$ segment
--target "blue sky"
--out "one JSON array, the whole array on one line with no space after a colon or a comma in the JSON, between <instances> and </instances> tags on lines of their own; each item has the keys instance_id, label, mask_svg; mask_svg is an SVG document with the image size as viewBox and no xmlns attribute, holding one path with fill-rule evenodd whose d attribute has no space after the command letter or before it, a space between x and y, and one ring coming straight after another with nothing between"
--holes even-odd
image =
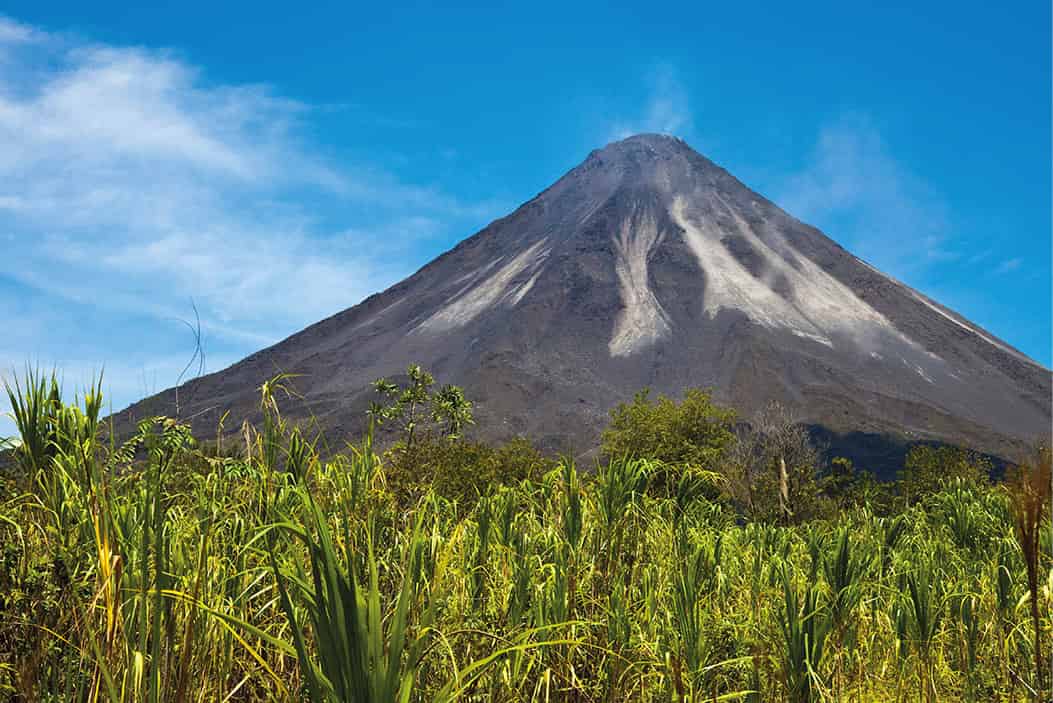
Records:
<instances>
[{"instance_id":1,"label":"blue sky","mask_svg":"<svg viewBox=\"0 0 1053 703\"><path fill-rule=\"evenodd\" d=\"M593 149L637 130L675 133L756 189L873 264L957 310L1049 367L1051 359L1050 262L1050 5L1041 1L993 6L973 2L784 4L511 4L437 9L435 2L391 8L350 4L177 3L162 7L106 2L9 2L0 21L0 237L5 264L0 271L0 369L18 368L28 361L61 368L70 387L104 366L114 409L175 383L192 352L193 338L184 322L200 313L208 370L216 370L392 283L544 188Z\"/></svg>"}]
</instances>

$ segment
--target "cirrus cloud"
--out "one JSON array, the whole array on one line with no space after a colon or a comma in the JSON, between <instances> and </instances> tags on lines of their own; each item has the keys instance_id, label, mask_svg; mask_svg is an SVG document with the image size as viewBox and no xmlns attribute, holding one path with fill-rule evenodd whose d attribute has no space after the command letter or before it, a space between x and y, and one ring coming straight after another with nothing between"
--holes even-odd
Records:
<instances>
[{"instance_id":1,"label":"cirrus cloud","mask_svg":"<svg viewBox=\"0 0 1053 703\"><path fill-rule=\"evenodd\" d=\"M410 183L371 163L331 163L305 135L317 108L280 95L270 85L220 84L177 53L154 48L110 46L0 18L0 242L6 266L0 280L0 309L8 310L6 339L0 346L0 365L7 370L31 361L86 367L109 361L116 405L136 400L140 383L126 375L160 377L160 389L175 382L171 328L196 305L206 337L219 352L211 357L228 362L352 304L406 275L418 262L404 255L406 244L470 230L501 210L498 202L464 202L432 184ZM78 340L97 339L72 353L55 332L59 325L80 326ZM91 329L85 321L95 309L107 309L107 330ZM55 311L64 306L88 311L73 318ZM19 314L37 315L34 325L18 318ZM51 301L27 311L26 301Z\"/></svg>"}]
</instances>

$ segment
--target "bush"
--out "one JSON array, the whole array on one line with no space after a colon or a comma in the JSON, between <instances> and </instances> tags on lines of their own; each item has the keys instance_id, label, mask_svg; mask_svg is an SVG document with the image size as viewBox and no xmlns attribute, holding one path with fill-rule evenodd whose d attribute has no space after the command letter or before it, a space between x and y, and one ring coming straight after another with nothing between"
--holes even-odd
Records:
<instances>
[{"instance_id":1,"label":"bush","mask_svg":"<svg viewBox=\"0 0 1053 703\"><path fill-rule=\"evenodd\" d=\"M469 510L481 495L489 495L497 486L517 484L525 480L537 480L556 466L556 462L540 453L527 439L517 438L498 446L460 439L425 438L416 440L410 447L400 442L385 453L385 461L389 487L401 505L410 505L430 489L440 496L456 502L465 510Z\"/></svg>"},{"instance_id":2,"label":"bush","mask_svg":"<svg viewBox=\"0 0 1053 703\"><path fill-rule=\"evenodd\" d=\"M709 391L695 388L687 390L681 403L661 395L652 402L647 389L636 394L632 402L619 404L611 413L610 423L602 436L602 451L608 458L617 458L628 456L655 460L671 465L700 467L709 470L715 470L726 447L734 440L733 427L735 412L712 403Z\"/></svg>"},{"instance_id":3,"label":"bush","mask_svg":"<svg viewBox=\"0 0 1053 703\"><path fill-rule=\"evenodd\" d=\"M878 515L887 515L892 506L894 486L882 482L872 471L855 467L850 459L842 457L834 457L819 475L818 482L822 495L827 501L826 510L830 519L835 519L842 511L852 508L867 507Z\"/></svg>"},{"instance_id":4,"label":"bush","mask_svg":"<svg viewBox=\"0 0 1053 703\"><path fill-rule=\"evenodd\" d=\"M909 451L900 475L900 493L909 502L914 502L940 490L951 483L963 482L968 485L976 486L988 484L993 467L990 460L980 454L957 447L947 446L916 445Z\"/></svg>"}]
</instances>

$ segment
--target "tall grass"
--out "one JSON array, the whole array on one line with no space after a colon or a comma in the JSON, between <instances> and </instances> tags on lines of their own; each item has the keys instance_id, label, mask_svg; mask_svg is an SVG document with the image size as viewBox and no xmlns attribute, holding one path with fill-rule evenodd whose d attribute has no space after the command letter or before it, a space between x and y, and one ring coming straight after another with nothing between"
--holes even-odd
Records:
<instances>
[{"instance_id":1,"label":"tall grass","mask_svg":"<svg viewBox=\"0 0 1053 703\"><path fill-rule=\"evenodd\" d=\"M1049 447L1042 447L1033 462L1019 467L1019 472L1007 485L1016 538L1025 563L1029 597L1029 608L1032 621L1035 690L1042 691L1049 677L1046 670L1049 663L1042 655L1042 624L1039 586L1041 553L1040 546L1042 532L1045 527L1044 517L1048 514L1050 501L1053 494L1053 453Z\"/></svg>"},{"instance_id":2,"label":"tall grass","mask_svg":"<svg viewBox=\"0 0 1053 703\"><path fill-rule=\"evenodd\" d=\"M0 500L0 699L99 701L655 701L1038 700L1050 682L1044 638L1050 628L1048 466L1039 460L1005 490L953 486L895 514L878 516L866 505L795 527L745 522L719 498L718 477L690 470L674 481L674 468L626 458L581 473L568 461L539 481L496 487L468 510L421 485L419 502L409 509L391 493L383 462L368 439L338 454L320 451L321 438L287 424L279 412L287 379L278 378L261 388L262 424L201 444L177 421L148 417L124 444L101 441L99 383L66 403L54 376L31 371L7 387L21 437Z\"/></svg>"}]
</instances>

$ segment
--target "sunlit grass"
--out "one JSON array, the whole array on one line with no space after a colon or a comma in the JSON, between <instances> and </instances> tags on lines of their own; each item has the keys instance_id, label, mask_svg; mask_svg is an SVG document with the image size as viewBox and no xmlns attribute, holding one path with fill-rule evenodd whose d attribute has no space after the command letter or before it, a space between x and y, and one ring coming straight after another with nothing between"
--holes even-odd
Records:
<instances>
[{"instance_id":1,"label":"sunlit grass","mask_svg":"<svg viewBox=\"0 0 1053 703\"><path fill-rule=\"evenodd\" d=\"M585 473L566 461L540 480L498 487L467 509L425 487L409 510L390 491L383 464L368 439L336 457L318 452L316 439L288 425L279 413L283 378L261 388L263 424L201 447L183 424L161 418L146 420L122 446L100 441L100 385L65 403L53 375L30 371L7 387L22 444L12 448L17 468L0 493L0 699L114 701L393 701L482 700L616 701L1033 700L1049 678L1042 656L1048 649L1051 594L1048 455L1042 455L1005 489L952 484L918 503L881 516L868 504L795 526L745 522L720 500L721 472L689 470L673 483L671 467L633 458L617 459ZM662 490L647 491L654 476L661 475Z\"/></svg>"}]
</instances>

